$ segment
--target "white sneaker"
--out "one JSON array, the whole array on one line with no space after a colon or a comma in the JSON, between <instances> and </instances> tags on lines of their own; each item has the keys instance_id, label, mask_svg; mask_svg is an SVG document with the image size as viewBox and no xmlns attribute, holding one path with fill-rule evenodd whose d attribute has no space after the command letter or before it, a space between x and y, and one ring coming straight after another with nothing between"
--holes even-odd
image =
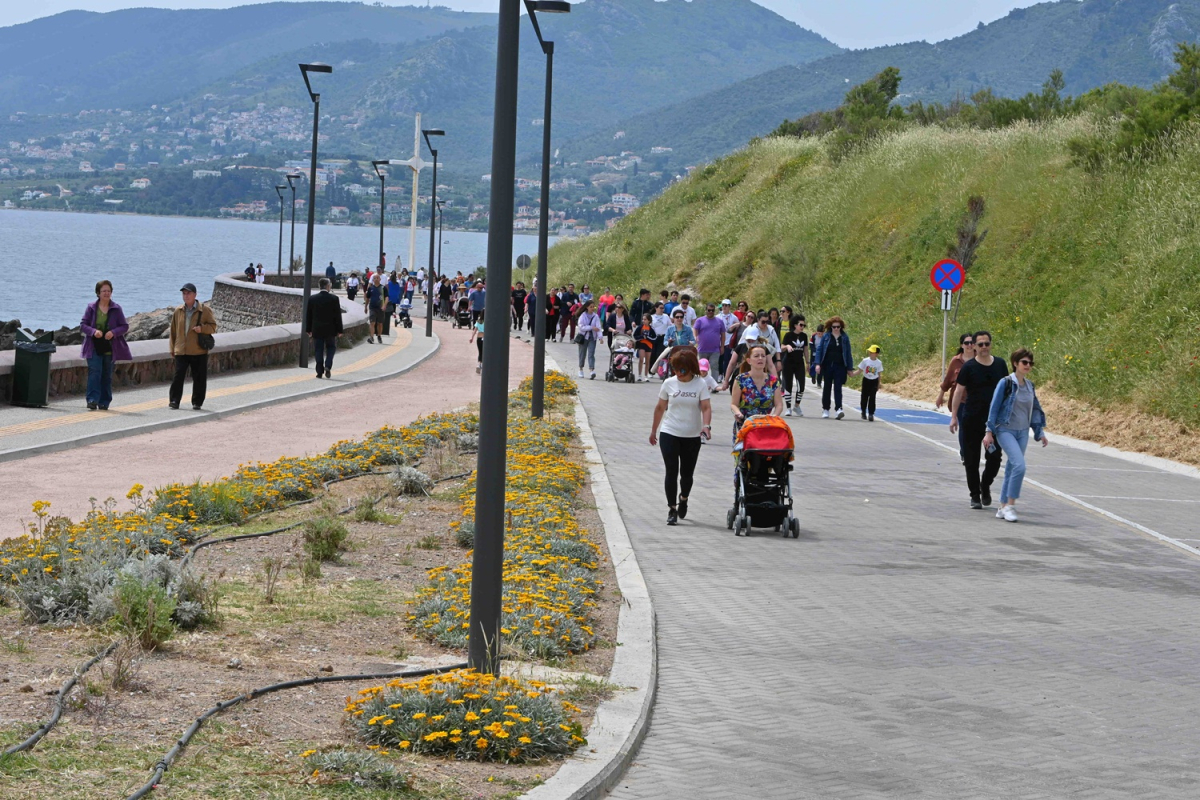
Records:
<instances>
[{"instance_id":1,"label":"white sneaker","mask_svg":"<svg viewBox=\"0 0 1200 800\"><path fill-rule=\"evenodd\" d=\"M840 408L839 407L836 411L836 419L841 420L839 419L843 419L844 415L844 411Z\"/></svg>"},{"instance_id":2,"label":"white sneaker","mask_svg":"<svg viewBox=\"0 0 1200 800\"><path fill-rule=\"evenodd\" d=\"M801 408L797 405L795 408L795 415L799 417L803 417L804 415Z\"/></svg>"},{"instance_id":3,"label":"white sneaker","mask_svg":"<svg viewBox=\"0 0 1200 800\"><path fill-rule=\"evenodd\" d=\"M578 372L578 376L579 378L583 378L584 376L584 374L582 370L579 370Z\"/></svg>"},{"instance_id":4,"label":"white sneaker","mask_svg":"<svg viewBox=\"0 0 1200 800\"><path fill-rule=\"evenodd\" d=\"M827 410L823 410L822 414L822 418L825 419L829 419L830 417L830 412Z\"/></svg>"},{"instance_id":5,"label":"white sneaker","mask_svg":"<svg viewBox=\"0 0 1200 800\"><path fill-rule=\"evenodd\" d=\"M792 411L791 407L785 407L784 417L785 416L789 417L792 416Z\"/></svg>"},{"instance_id":6,"label":"white sneaker","mask_svg":"<svg viewBox=\"0 0 1200 800\"><path fill-rule=\"evenodd\" d=\"M596 375L595 371L591 371L590 374L590 379L594 380L596 376Z\"/></svg>"},{"instance_id":7,"label":"white sneaker","mask_svg":"<svg viewBox=\"0 0 1200 800\"><path fill-rule=\"evenodd\" d=\"M997 509L995 516L999 519L1004 519L1004 506Z\"/></svg>"},{"instance_id":8,"label":"white sneaker","mask_svg":"<svg viewBox=\"0 0 1200 800\"><path fill-rule=\"evenodd\" d=\"M1017 514L1013 506L1005 506L1001 509L1004 520L1015 523L1019 521Z\"/></svg>"}]
</instances>

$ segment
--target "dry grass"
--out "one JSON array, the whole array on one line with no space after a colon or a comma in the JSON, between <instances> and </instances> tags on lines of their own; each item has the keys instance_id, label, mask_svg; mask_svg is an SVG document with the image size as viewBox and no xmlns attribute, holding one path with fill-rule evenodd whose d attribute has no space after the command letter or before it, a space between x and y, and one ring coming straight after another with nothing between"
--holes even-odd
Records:
<instances>
[{"instance_id":1,"label":"dry grass","mask_svg":"<svg viewBox=\"0 0 1200 800\"><path fill-rule=\"evenodd\" d=\"M1104 409L1056 393L1053 383L1038 387L1038 397L1047 415L1049 431L1123 450L1156 456L1200 467L1200 432L1175 421L1148 415L1122 405ZM902 380L884 385L883 390L902 397L929 402L936 400L940 378L940 364L935 361L925 361L909 369Z\"/></svg>"}]
</instances>

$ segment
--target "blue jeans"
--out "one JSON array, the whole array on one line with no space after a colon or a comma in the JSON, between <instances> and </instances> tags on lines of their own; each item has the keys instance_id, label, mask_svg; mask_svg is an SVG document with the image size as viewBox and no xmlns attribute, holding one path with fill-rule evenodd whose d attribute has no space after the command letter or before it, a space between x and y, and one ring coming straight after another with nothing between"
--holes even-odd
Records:
<instances>
[{"instance_id":1,"label":"blue jeans","mask_svg":"<svg viewBox=\"0 0 1200 800\"><path fill-rule=\"evenodd\" d=\"M1026 471L1025 453L1029 439L1030 429L1016 430L1001 428L997 433L995 439L1007 458L1006 462L1003 482L1000 499L1002 505L1019 498L1022 484Z\"/></svg>"},{"instance_id":2,"label":"blue jeans","mask_svg":"<svg viewBox=\"0 0 1200 800\"><path fill-rule=\"evenodd\" d=\"M88 372L86 390L86 403L96 403L102 409L108 408L112 400L112 383L113 361L111 354L101 355L93 355L87 358Z\"/></svg>"},{"instance_id":3,"label":"blue jeans","mask_svg":"<svg viewBox=\"0 0 1200 800\"><path fill-rule=\"evenodd\" d=\"M584 369L585 359L588 363L589 367L593 372L595 369L595 352L598 339L588 335L584 343L577 345L579 355L578 359L580 372Z\"/></svg>"},{"instance_id":4,"label":"blue jeans","mask_svg":"<svg viewBox=\"0 0 1200 800\"><path fill-rule=\"evenodd\" d=\"M327 374L331 372L334 357L336 350L336 336L326 338L313 336L314 357L316 364L316 370L318 375Z\"/></svg>"}]
</instances>

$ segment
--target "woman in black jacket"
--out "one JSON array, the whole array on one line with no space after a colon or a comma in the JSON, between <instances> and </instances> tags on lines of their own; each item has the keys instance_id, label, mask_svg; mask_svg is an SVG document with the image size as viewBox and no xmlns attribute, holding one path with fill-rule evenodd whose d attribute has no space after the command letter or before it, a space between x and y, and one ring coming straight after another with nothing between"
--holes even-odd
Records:
<instances>
[{"instance_id":1,"label":"woman in black jacket","mask_svg":"<svg viewBox=\"0 0 1200 800\"><path fill-rule=\"evenodd\" d=\"M611 311L605 316L604 331L609 349L612 349L612 338L614 334L622 334L633 335L634 327L631 319L624 306L623 301L618 300L614 304Z\"/></svg>"}]
</instances>

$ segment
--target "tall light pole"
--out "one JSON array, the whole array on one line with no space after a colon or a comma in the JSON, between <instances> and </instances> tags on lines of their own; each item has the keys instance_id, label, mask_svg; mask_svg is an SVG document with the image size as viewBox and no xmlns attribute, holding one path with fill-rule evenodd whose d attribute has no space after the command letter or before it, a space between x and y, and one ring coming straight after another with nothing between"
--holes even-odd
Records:
<instances>
[{"instance_id":1,"label":"tall light pole","mask_svg":"<svg viewBox=\"0 0 1200 800\"><path fill-rule=\"evenodd\" d=\"M318 134L320 106L320 94L312 91L308 72L330 73L334 70L330 65L315 62L299 65L307 89L314 108L310 170L309 177L310 189L308 205L308 218L301 316L300 320L302 325L307 318L307 313L311 292L313 260L313 244L315 220L315 195L317 178ZM299 367L308 368L309 344L308 337L300 335Z\"/></svg>"},{"instance_id":2,"label":"tall light pole","mask_svg":"<svg viewBox=\"0 0 1200 800\"><path fill-rule=\"evenodd\" d=\"M291 189L292 198L291 215L290 245L289 256L289 275L294 271L294 242L296 187L294 182L303 176L296 173L290 173L285 176Z\"/></svg>"},{"instance_id":3,"label":"tall light pole","mask_svg":"<svg viewBox=\"0 0 1200 800\"><path fill-rule=\"evenodd\" d=\"M281 268L282 260L282 244L284 213L284 205L283 190L287 188L287 185L275 185L275 189L279 198L280 203L279 220L279 239L278 250L277 273L280 277L282 274Z\"/></svg>"},{"instance_id":4,"label":"tall light pole","mask_svg":"<svg viewBox=\"0 0 1200 800\"><path fill-rule=\"evenodd\" d=\"M533 418L541 418L544 412L546 296L548 244L551 138L551 125L554 42L545 40L542 35L536 12L569 13L570 3L529 0L523 1L546 59L540 209L537 279L534 329L534 348L532 380L531 414Z\"/></svg>"},{"instance_id":5,"label":"tall light pole","mask_svg":"<svg viewBox=\"0 0 1200 800\"><path fill-rule=\"evenodd\" d=\"M380 199L381 197L380 208L379 259L380 271L382 272L384 268L384 235L385 190L386 172L380 169L381 166L389 164L389 160L374 160L371 162L374 169L381 182Z\"/></svg>"},{"instance_id":6,"label":"tall light pole","mask_svg":"<svg viewBox=\"0 0 1200 800\"><path fill-rule=\"evenodd\" d=\"M427 308L426 331L427 338L432 337L433 313L433 304L432 299L434 284L434 252L436 229L436 216L437 210L436 203L438 151L434 148L430 136L445 136L444 131L440 129L423 129L422 134L433 157L433 172L431 202L430 233L430 249L428 261L428 267L426 304Z\"/></svg>"},{"instance_id":7,"label":"tall light pole","mask_svg":"<svg viewBox=\"0 0 1200 800\"><path fill-rule=\"evenodd\" d=\"M442 273L441 257L443 240L444 206L445 201L435 201L438 211L438 238L437 271L440 277Z\"/></svg>"}]
</instances>

